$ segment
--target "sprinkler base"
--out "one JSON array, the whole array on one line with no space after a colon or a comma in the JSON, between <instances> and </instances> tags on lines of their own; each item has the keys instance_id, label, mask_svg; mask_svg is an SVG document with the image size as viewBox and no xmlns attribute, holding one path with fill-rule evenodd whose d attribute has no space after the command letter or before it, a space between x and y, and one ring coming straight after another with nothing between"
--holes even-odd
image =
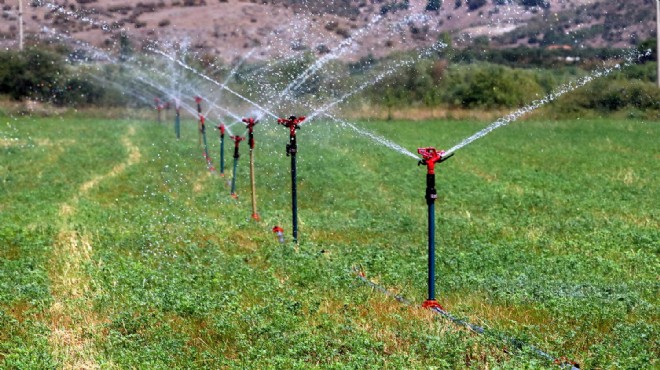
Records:
<instances>
[{"instance_id":1,"label":"sprinkler base","mask_svg":"<svg viewBox=\"0 0 660 370\"><path fill-rule=\"evenodd\" d=\"M260 216L256 213L251 215L252 219L256 220L254 221L258 221L260 220Z\"/></svg>"},{"instance_id":2,"label":"sprinkler base","mask_svg":"<svg viewBox=\"0 0 660 370\"><path fill-rule=\"evenodd\" d=\"M233 193L231 194L230 194L232 198L237 199L238 199L238 195L234 193Z\"/></svg>"},{"instance_id":3,"label":"sprinkler base","mask_svg":"<svg viewBox=\"0 0 660 370\"><path fill-rule=\"evenodd\" d=\"M438 308L444 311L444 308L434 299L428 299L422 303L422 307L428 309Z\"/></svg>"}]
</instances>

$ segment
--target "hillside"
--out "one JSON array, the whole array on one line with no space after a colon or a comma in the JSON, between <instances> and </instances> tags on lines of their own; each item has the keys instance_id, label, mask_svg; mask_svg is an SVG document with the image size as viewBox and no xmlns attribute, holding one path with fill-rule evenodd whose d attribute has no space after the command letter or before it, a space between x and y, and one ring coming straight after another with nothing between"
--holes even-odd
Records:
<instances>
[{"instance_id":1,"label":"hillside","mask_svg":"<svg viewBox=\"0 0 660 370\"><path fill-rule=\"evenodd\" d=\"M589 0L550 0L546 2L533 0L444 0L438 10L428 11L431 2L423 0L400 1L366 0L295 1L291 0L161 0L134 2L126 0L35 0L26 2L25 27L29 39L55 38L66 42L70 37L103 48L115 48L120 34L126 34L137 48L154 42L183 44L193 50L231 60L255 48L259 50L252 58L266 59L293 51L310 50L322 55L333 49L343 40L354 36L359 46L342 58L355 59L368 55L383 56L394 51L427 45L438 39L440 34L449 33L457 46L470 44L478 36L487 36L492 47L568 45L573 46L628 47L654 35L653 0L635 0L624 2ZM0 46L15 47L17 31L17 1L0 0L3 11L0 26ZM385 18L372 26L368 24L380 15Z\"/></svg>"}]
</instances>

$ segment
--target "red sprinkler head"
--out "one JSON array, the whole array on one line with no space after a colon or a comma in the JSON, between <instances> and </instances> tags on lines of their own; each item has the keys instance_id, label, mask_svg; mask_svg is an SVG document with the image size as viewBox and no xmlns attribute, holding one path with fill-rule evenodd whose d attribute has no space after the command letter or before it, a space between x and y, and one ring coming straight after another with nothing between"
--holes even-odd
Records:
<instances>
[{"instance_id":1,"label":"red sprinkler head","mask_svg":"<svg viewBox=\"0 0 660 370\"><path fill-rule=\"evenodd\" d=\"M433 147L427 147L425 148L418 148L418 152L423 158L418 163L418 165L426 165L428 169L428 174L434 174L434 167L436 163L440 163L453 156L453 153L447 156L444 156L445 152L443 151L438 151Z\"/></svg>"},{"instance_id":2,"label":"red sprinkler head","mask_svg":"<svg viewBox=\"0 0 660 370\"><path fill-rule=\"evenodd\" d=\"M254 138L254 126L260 121L253 119L255 118L244 118L241 120L245 123L249 133L249 147L253 150L255 145Z\"/></svg>"},{"instance_id":3,"label":"red sprinkler head","mask_svg":"<svg viewBox=\"0 0 660 370\"><path fill-rule=\"evenodd\" d=\"M244 118L243 117L242 122L246 123L246 127L247 127L249 131L253 131L254 127L260 121L253 119L255 118Z\"/></svg>"},{"instance_id":4,"label":"red sprinkler head","mask_svg":"<svg viewBox=\"0 0 660 370\"><path fill-rule=\"evenodd\" d=\"M272 230L278 237L279 242L282 244L285 242L284 237L284 229L279 226L275 226Z\"/></svg>"},{"instance_id":5,"label":"red sprinkler head","mask_svg":"<svg viewBox=\"0 0 660 370\"><path fill-rule=\"evenodd\" d=\"M226 129L224 124L219 124L216 128L219 130L221 135L224 135Z\"/></svg>"},{"instance_id":6,"label":"red sprinkler head","mask_svg":"<svg viewBox=\"0 0 660 370\"><path fill-rule=\"evenodd\" d=\"M194 98L196 103L199 104L201 103L203 99L199 96L195 96Z\"/></svg>"},{"instance_id":7,"label":"red sprinkler head","mask_svg":"<svg viewBox=\"0 0 660 370\"><path fill-rule=\"evenodd\" d=\"M236 147L238 147L240 142L246 139L245 138L240 136L236 135L234 136L230 136L230 137L234 142Z\"/></svg>"},{"instance_id":8,"label":"red sprinkler head","mask_svg":"<svg viewBox=\"0 0 660 370\"><path fill-rule=\"evenodd\" d=\"M306 117L302 116L299 117L291 116L287 119L281 118L278 119L278 124L282 125L289 128L290 130L290 134L292 137L295 136L297 128L298 129L300 129L300 125L298 125L304 121Z\"/></svg>"}]
</instances>

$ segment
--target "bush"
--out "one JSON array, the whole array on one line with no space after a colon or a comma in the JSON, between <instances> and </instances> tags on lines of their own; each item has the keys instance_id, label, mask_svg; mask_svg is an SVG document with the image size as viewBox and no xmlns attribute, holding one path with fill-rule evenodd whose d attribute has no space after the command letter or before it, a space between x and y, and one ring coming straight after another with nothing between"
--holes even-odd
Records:
<instances>
[{"instance_id":1,"label":"bush","mask_svg":"<svg viewBox=\"0 0 660 370\"><path fill-rule=\"evenodd\" d=\"M467 66L459 66L450 68L442 85L443 96L442 100L450 104L467 108L482 107L490 108L499 107L512 107L521 106L544 94L544 90L538 81L538 77L532 71L510 68L498 65L488 64L474 64Z\"/></svg>"},{"instance_id":2,"label":"bush","mask_svg":"<svg viewBox=\"0 0 660 370\"><path fill-rule=\"evenodd\" d=\"M626 80L614 77L613 78L601 79L594 81L589 85L565 95L554 104L555 109L563 113L573 113L585 110L595 110L607 113L630 108L641 110L660 110L660 90L653 83L636 80Z\"/></svg>"},{"instance_id":3,"label":"bush","mask_svg":"<svg viewBox=\"0 0 660 370\"><path fill-rule=\"evenodd\" d=\"M52 101L57 96L65 79L66 71L62 57L51 52L35 48L31 48L19 53L11 51L0 52L0 93L7 94L15 99L28 98L45 101Z\"/></svg>"}]
</instances>

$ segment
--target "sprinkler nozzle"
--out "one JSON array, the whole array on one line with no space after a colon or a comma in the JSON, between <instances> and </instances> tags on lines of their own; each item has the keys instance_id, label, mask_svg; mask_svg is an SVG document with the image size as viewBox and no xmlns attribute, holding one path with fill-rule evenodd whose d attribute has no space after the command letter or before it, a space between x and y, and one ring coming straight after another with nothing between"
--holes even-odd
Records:
<instances>
[{"instance_id":1,"label":"sprinkler nozzle","mask_svg":"<svg viewBox=\"0 0 660 370\"><path fill-rule=\"evenodd\" d=\"M220 134L223 138L225 134L225 131L226 129L224 124L219 124L216 128L220 131Z\"/></svg>"},{"instance_id":2,"label":"sprinkler nozzle","mask_svg":"<svg viewBox=\"0 0 660 370\"><path fill-rule=\"evenodd\" d=\"M284 229L278 226L274 226L272 230L278 237L278 239L281 244L284 244L285 240L284 239Z\"/></svg>"},{"instance_id":3,"label":"sprinkler nozzle","mask_svg":"<svg viewBox=\"0 0 660 370\"><path fill-rule=\"evenodd\" d=\"M298 117L294 116L291 116L287 119L283 118L279 118L278 120L278 124L282 125L289 128L290 130L290 134L293 138L294 137L297 129L300 129L300 124L304 121L306 117L302 116Z\"/></svg>"},{"instance_id":4,"label":"sprinkler nozzle","mask_svg":"<svg viewBox=\"0 0 660 370\"><path fill-rule=\"evenodd\" d=\"M242 122L246 123L246 126L248 130L249 134L249 145L250 149L254 149L254 126L260 121L253 119L255 118L244 118L243 117Z\"/></svg>"},{"instance_id":5,"label":"sprinkler nozzle","mask_svg":"<svg viewBox=\"0 0 660 370\"><path fill-rule=\"evenodd\" d=\"M246 123L248 130L253 130L254 126L260 121L253 119L255 118L244 118L243 117L242 122Z\"/></svg>"},{"instance_id":6,"label":"sprinkler nozzle","mask_svg":"<svg viewBox=\"0 0 660 370\"><path fill-rule=\"evenodd\" d=\"M418 162L418 166L423 165L428 166L428 174L434 174L434 168L435 164L443 162L451 157L454 153L444 156L445 152L441 150L442 151L438 151L433 147L428 147L424 148L418 148L418 152L423 158Z\"/></svg>"},{"instance_id":7,"label":"sprinkler nozzle","mask_svg":"<svg viewBox=\"0 0 660 370\"><path fill-rule=\"evenodd\" d=\"M201 103L203 99L201 98L203 97L197 96L194 97L196 103L199 104Z\"/></svg>"}]
</instances>

